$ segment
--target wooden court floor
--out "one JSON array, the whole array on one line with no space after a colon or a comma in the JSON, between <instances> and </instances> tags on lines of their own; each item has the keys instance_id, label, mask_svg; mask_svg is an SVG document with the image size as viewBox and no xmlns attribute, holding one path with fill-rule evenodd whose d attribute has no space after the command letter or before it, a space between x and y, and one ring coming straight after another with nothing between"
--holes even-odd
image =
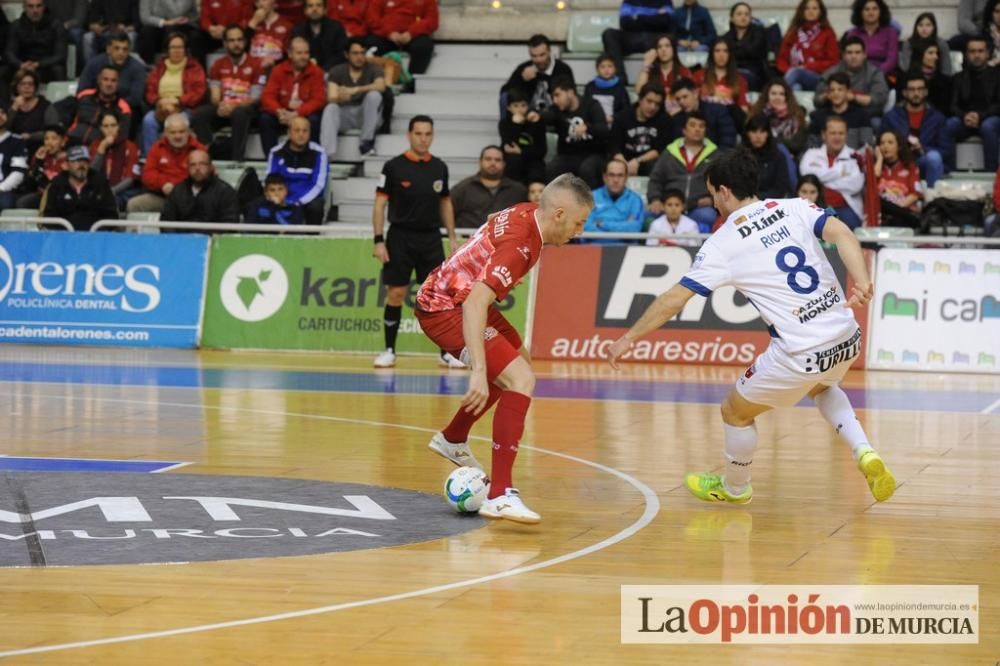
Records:
<instances>
[{"instance_id":1,"label":"wooden court floor","mask_svg":"<svg viewBox=\"0 0 1000 666\"><path fill-rule=\"evenodd\" d=\"M395 547L316 555L173 564L0 568L0 662L20 664L786 664L1000 664L1000 500L997 493L997 460L1000 453L1000 376L852 372L844 387L864 392L867 407L858 413L901 484L891 502L875 505L844 446L810 406L781 410L760 418L752 504L742 507L703 505L682 487L685 472L720 467L722 431L713 397L734 381L739 369L633 364L618 374L603 365L537 362L536 368L550 396L534 400L514 475L522 495L544 518L537 528L495 522L457 536ZM251 476L357 483L437 493L451 466L425 449L430 435L448 421L465 381L462 372L439 370L429 359L403 357L396 371L372 371L368 357L252 353L76 350L0 347L4 455L190 462L168 474ZM763 584L972 584L980 587L980 643L962 646L730 646L622 645L618 636L621 584ZM482 438L472 448L488 461L488 443ZM474 434L489 437L489 424L479 423ZM351 391L362 384L382 390Z\"/></svg>"}]
</instances>

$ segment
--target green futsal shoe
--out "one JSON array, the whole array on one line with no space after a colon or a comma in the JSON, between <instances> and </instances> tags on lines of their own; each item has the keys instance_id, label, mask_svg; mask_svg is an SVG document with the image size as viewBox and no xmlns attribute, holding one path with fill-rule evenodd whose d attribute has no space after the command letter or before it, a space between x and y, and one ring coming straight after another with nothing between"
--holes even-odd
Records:
<instances>
[{"instance_id":1,"label":"green futsal shoe","mask_svg":"<svg viewBox=\"0 0 1000 666\"><path fill-rule=\"evenodd\" d=\"M726 502L736 504L745 504L750 502L752 498L752 486L748 483L744 491L739 494L730 493L726 488L721 476L709 473L701 474L691 473L686 478L686 486L692 494L703 501L714 502Z\"/></svg>"},{"instance_id":2,"label":"green futsal shoe","mask_svg":"<svg viewBox=\"0 0 1000 666\"><path fill-rule=\"evenodd\" d=\"M894 493L896 486L896 480L877 453L872 448L862 452L858 460L858 467L865 477L871 492L876 501L883 502L889 499Z\"/></svg>"}]
</instances>

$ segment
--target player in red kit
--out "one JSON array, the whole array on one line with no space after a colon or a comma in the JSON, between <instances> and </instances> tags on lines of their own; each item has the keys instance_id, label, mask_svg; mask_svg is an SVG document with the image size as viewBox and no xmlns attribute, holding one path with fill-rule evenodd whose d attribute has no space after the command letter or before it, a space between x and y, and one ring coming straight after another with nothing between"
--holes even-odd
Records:
<instances>
[{"instance_id":1,"label":"player in red kit","mask_svg":"<svg viewBox=\"0 0 1000 666\"><path fill-rule=\"evenodd\" d=\"M594 204L591 191L584 181L571 174L563 174L546 186L539 204L522 203L491 215L485 225L462 247L427 277L417 296L416 315L425 334L442 349L462 359L471 369L469 386L460 407L447 427L431 439L430 448L459 466L481 467L466 442L473 424L494 405L491 482L488 497L478 513L487 518L504 518L523 523L538 523L541 516L524 505L512 483L512 470L535 382L527 352L518 333L493 304L504 299L537 262L543 244L563 245L581 232Z\"/></svg>"}]
</instances>

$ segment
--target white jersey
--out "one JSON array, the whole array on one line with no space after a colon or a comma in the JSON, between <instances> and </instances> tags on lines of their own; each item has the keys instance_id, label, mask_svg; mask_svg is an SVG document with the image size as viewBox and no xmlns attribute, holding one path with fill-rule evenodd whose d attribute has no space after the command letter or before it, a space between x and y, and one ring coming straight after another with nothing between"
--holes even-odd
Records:
<instances>
[{"instance_id":1,"label":"white jersey","mask_svg":"<svg viewBox=\"0 0 1000 666\"><path fill-rule=\"evenodd\" d=\"M690 270L679 283L704 297L720 287L730 285L742 292L758 309L776 345L791 353L812 350L844 339L857 332L858 326L841 286L819 243L828 214L804 199L770 199L753 203L732 213L723 225L701 247Z\"/></svg>"}]
</instances>

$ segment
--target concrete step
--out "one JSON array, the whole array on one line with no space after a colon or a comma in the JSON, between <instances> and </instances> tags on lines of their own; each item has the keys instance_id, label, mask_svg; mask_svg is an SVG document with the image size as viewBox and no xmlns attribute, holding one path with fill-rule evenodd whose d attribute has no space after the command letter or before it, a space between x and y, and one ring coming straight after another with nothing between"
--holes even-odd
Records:
<instances>
[{"instance_id":1,"label":"concrete step","mask_svg":"<svg viewBox=\"0 0 1000 666\"><path fill-rule=\"evenodd\" d=\"M426 76L422 75L416 77L415 89L418 94L448 94L455 93L491 95L498 97L501 88L506 82L506 78L466 76Z\"/></svg>"},{"instance_id":2,"label":"concrete step","mask_svg":"<svg viewBox=\"0 0 1000 666\"><path fill-rule=\"evenodd\" d=\"M495 132L487 133L448 133L439 131L435 135L434 141L431 147L432 154L440 157L447 162L453 157L478 157L480 150L487 145L496 143L498 139ZM397 155L409 149L409 143L406 137L402 135L383 135L376 138L376 151L379 156L392 156Z\"/></svg>"},{"instance_id":3,"label":"concrete step","mask_svg":"<svg viewBox=\"0 0 1000 666\"><path fill-rule=\"evenodd\" d=\"M335 180L331 181L333 201L339 205L341 202L366 201L370 204L374 198L379 179L375 177L357 178L356 177L343 180Z\"/></svg>"},{"instance_id":4,"label":"concrete step","mask_svg":"<svg viewBox=\"0 0 1000 666\"><path fill-rule=\"evenodd\" d=\"M394 114L407 117L419 114L426 114L434 117L438 115L456 117L473 117L499 119L498 95L470 94L453 93L445 95L426 95L422 94L402 95L397 99L394 109Z\"/></svg>"},{"instance_id":5,"label":"concrete step","mask_svg":"<svg viewBox=\"0 0 1000 666\"><path fill-rule=\"evenodd\" d=\"M478 148L472 157L442 157L448 166L450 183L453 184L462 179L478 172ZM380 155L365 158L363 165L363 172L365 177L376 178L380 176L384 163L393 157Z\"/></svg>"},{"instance_id":6,"label":"concrete step","mask_svg":"<svg viewBox=\"0 0 1000 666\"><path fill-rule=\"evenodd\" d=\"M434 116L436 134L457 133L468 133L485 135L493 135L495 140L499 141L498 126L498 118L439 115ZM392 123L395 133L405 133L411 115L398 115L394 113Z\"/></svg>"},{"instance_id":7,"label":"concrete step","mask_svg":"<svg viewBox=\"0 0 1000 666\"><path fill-rule=\"evenodd\" d=\"M355 200L335 201L338 208L338 221L353 220L361 221L366 220L370 222L372 217L373 199L367 200Z\"/></svg>"},{"instance_id":8,"label":"concrete step","mask_svg":"<svg viewBox=\"0 0 1000 666\"><path fill-rule=\"evenodd\" d=\"M484 43L470 44L448 43L436 43L435 48L435 58L454 60L484 59L505 60L510 60L518 63L528 59L528 50L526 44L494 44Z\"/></svg>"}]
</instances>

